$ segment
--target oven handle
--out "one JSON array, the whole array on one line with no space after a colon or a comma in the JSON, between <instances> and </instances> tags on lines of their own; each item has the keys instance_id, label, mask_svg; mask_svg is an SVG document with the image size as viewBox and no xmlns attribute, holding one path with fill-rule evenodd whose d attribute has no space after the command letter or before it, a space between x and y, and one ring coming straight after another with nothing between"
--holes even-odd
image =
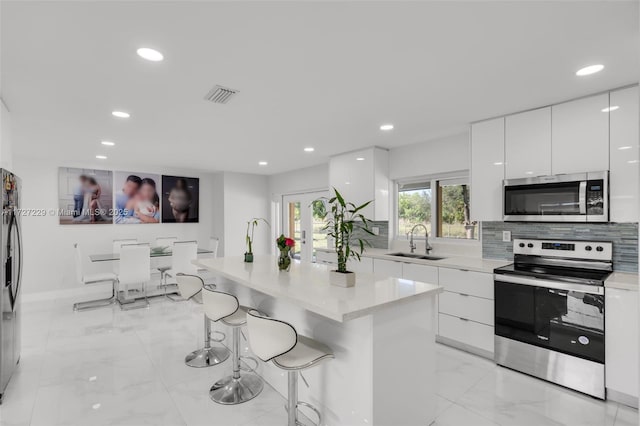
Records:
<instances>
[{"instance_id":1,"label":"oven handle","mask_svg":"<svg viewBox=\"0 0 640 426\"><path fill-rule=\"evenodd\" d=\"M496 282L501 282L524 285L547 288L599 295L604 295L604 286L596 286L576 284L572 284L555 281L517 276L497 274L493 276Z\"/></svg>"},{"instance_id":2,"label":"oven handle","mask_svg":"<svg viewBox=\"0 0 640 426\"><path fill-rule=\"evenodd\" d=\"M581 215L586 215L587 213L587 202L586 195L587 185L587 181L581 181L579 185L579 211Z\"/></svg>"}]
</instances>

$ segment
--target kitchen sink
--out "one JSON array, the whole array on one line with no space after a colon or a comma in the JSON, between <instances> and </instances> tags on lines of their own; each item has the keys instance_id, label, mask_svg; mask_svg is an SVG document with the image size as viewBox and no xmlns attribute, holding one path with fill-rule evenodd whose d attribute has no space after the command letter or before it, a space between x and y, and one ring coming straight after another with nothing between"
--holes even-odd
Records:
<instances>
[{"instance_id":1,"label":"kitchen sink","mask_svg":"<svg viewBox=\"0 0 640 426\"><path fill-rule=\"evenodd\" d=\"M400 257L415 259L428 260L433 260L435 260L433 261L445 259L442 257L427 255L426 255L411 253L397 252L395 253L390 253L386 254L389 256Z\"/></svg>"}]
</instances>

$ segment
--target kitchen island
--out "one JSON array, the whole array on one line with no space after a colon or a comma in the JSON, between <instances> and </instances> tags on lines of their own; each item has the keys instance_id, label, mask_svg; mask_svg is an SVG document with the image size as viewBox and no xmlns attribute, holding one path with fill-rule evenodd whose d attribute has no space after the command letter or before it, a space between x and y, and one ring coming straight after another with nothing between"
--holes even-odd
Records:
<instances>
[{"instance_id":1,"label":"kitchen island","mask_svg":"<svg viewBox=\"0 0 640 426\"><path fill-rule=\"evenodd\" d=\"M356 286L350 289L329 285L329 267L324 265L294 262L289 272L277 270L277 257L257 257L252 264L244 263L242 257L228 257L193 261L200 267L208 269L220 277L216 282L220 290L236 293L243 304L257 308L272 317L291 323L299 332L329 345L334 351L336 358L304 373L310 387L300 386L300 398L320 408L326 425L427 425L435 418L435 296L443 289L435 284L362 273L357 274ZM282 371L270 364L261 363L257 372L281 393L286 396L286 376Z\"/></svg>"}]
</instances>

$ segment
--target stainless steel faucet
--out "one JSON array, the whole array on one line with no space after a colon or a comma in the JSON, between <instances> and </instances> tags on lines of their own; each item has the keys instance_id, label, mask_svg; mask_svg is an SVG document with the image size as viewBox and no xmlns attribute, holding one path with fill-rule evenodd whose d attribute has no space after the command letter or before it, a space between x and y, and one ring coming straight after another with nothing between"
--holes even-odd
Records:
<instances>
[{"instance_id":1,"label":"stainless steel faucet","mask_svg":"<svg viewBox=\"0 0 640 426\"><path fill-rule=\"evenodd\" d=\"M428 238L429 236L427 227L423 224L417 224L411 229L410 236L410 252L414 254L416 247L416 245L414 241L414 233L415 229L419 227L423 227L425 231L425 251L428 256L431 250L432 252L432 248L429 243Z\"/></svg>"}]
</instances>

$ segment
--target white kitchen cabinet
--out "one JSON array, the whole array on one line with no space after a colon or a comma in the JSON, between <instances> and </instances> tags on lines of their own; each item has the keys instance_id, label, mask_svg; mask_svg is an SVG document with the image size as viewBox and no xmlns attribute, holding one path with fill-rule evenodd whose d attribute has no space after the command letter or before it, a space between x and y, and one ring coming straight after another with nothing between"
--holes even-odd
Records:
<instances>
[{"instance_id":1,"label":"white kitchen cabinet","mask_svg":"<svg viewBox=\"0 0 640 426\"><path fill-rule=\"evenodd\" d=\"M503 219L502 203L502 184L504 177L504 151L505 135L504 130L505 118L501 118L471 124L471 219L479 221L498 221Z\"/></svg>"},{"instance_id":2,"label":"white kitchen cabinet","mask_svg":"<svg viewBox=\"0 0 640 426\"><path fill-rule=\"evenodd\" d=\"M494 301L492 300L471 296L467 294L463 294L445 291L439 295L439 312L454 316L471 320L490 326L494 326Z\"/></svg>"},{"instance_id":3,"label":"white kitchen cabinet","mask_svg":"<svg viewBox=\"0 0 640 426\"><path fill-rule=\"evenodd\" d=\"M380 259L373 259L373 269L375 274L378 275L390 277L401 278L403 277L403 266L402 262Z\"/></svg>"},{"instance_id":4,"label":"white kitchen cabinet","mask_svg":"<svg viewBox=\"0 0 640 426\"><path fill-rule=\"evenodd\" d=\"M403 263L402 278L417 281L423 282L431 284L438 284L439 281L438 276L438 267L426 265L410 263Z\"/></svg>"},{"instance_id":5,"label":"white kitchen cabinet","mask_svg":"<svg viewBox=\"0 0 640 426\"><path fill-rule=\"evenodd\" d=\"M547 175L551 175L551 106L507 116L505 120L505 173L506 179L520 178Z\"/></svg>"},{"instance_id":6,"label":"white kitchen cabinet","mask_svg":"<svg viewBox=\"0 0 640 426\"><path fill-rule=\"evenodd\" d=\"M613 110L609 111L610 129L610 221L615 222L636 222L639 216L638 205L638 196L640 176L639 171L640 166L638 149L639 133L639 100L638 86L610 92L610 106Z\"/></svg>"},{"instance_id":7,"label":"white kitchen cabinet","mask_svg":"<svg viewBox=\"0 0 640 426\"><path fill-rule=\"evenodd\" d=\"M389 220L389 213L390 207L388 170L389 166L388 151L380 148L368 148L368 149L351 152L331 157L329 164L329 186L338 190L347 202L351 202L358 206L368 201L373 201L362 213L366 218L377 221Z\"/></svg>"},{"instance_id":8,"label":"white kitchen cabinet","mask_svg":"<svg viewBox=\"0 0 640 426\"><path fill-rule=\"evenodd\" d=\"M606 385L609 395L622 402L626 399L638 398L638 383L639 379L638 372L639 347L638 310L638 295L637 291L624 290L611 288L606 288L605 293L605 359ZM616 395L610 395L613 390Z\"/></svg>"},{"instance_id":9,"label":"white kitchen cabinet","mask_svg":"<svg viewBox=\"0 0 640 426\"><path fill-rule=\"evenodd\" d=\"M373 259L366 257L361 257L360 261L354 259L350 259L347 263L347 270L357 273L364 273L373 274Z\"/></svg>"},{"instance_id":10,"label":"white kitchen cabinet","mask_svg":"<svg viewBox=\"0 0 640 426\"><path fill-rule=\"evenodd\" d=\"M439 283L447 291L459 293L492 300L494 299L494 287L493 274L489 273L484 273L459 269L445 268L439 268Z\"/></svg>"},{"instance_id":11,"label":"white kitchen cabinet","mask_svg":"<svg viewBox=\"0 0 640 426\"><path fill-rule=\"evenodd\" d=\"M450 343L449 341L455 342L457 347L475 352L478 348L484 354L488 355L494 353L494 327L476 322L463 317L452 316L440 312L438 321L439 323L439 336L444 337L446 340L442 343Z\"/></svg>"},{"instance_id":12,"label":"white kitchen cabinet","mask_svg":"<svg viewBox=\"0 0 640 426\"><path fill-rule=\"evenodd\" d=\"M574 173L609 170L609 114L605 111L609 106L609 94L605 93L552 106L552 153L551 157L553 174Z\"/></svg>"}]
</instances>

